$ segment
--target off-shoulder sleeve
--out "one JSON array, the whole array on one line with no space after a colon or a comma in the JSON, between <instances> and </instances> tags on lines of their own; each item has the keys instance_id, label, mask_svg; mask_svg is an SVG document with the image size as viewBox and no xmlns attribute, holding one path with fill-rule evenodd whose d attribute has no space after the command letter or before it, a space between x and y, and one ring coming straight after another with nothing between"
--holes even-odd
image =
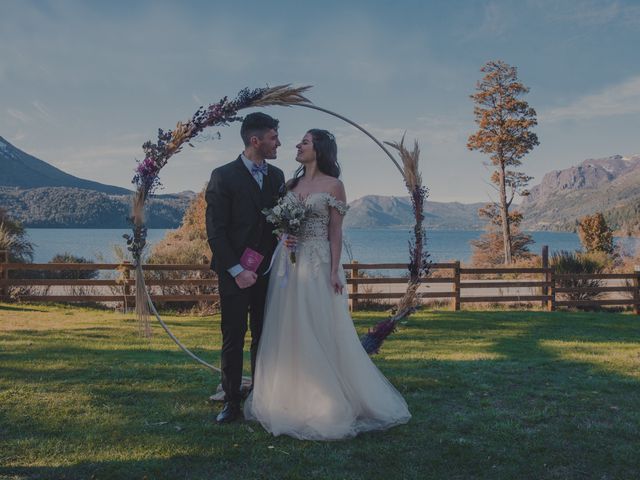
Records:
<instances>
[{"instance_id":1,"label":"off-shoulder sleeve","mask_svg":"<svg viewBox=\"0 0 640 480\"><path fill-rule=\"evenodd\" d=\"M346 203L336 199L336 198L329 194L327 197L328 201L328 205L336 209L340 215L346 215L347 211L348 211L349 207Z\"/></svg>"}]
</instances>

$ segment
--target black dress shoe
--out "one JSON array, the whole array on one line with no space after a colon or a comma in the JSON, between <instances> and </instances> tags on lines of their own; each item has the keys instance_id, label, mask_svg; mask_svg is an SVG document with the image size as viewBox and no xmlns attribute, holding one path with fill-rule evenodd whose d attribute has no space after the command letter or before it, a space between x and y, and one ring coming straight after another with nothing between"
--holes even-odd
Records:
<instances>
[{"instance_id":1,"label":"black dress shoe","mask_svg":"<svg viewBox=\"0 0 640 480\"><path fill-rule=\"evenodd\" d=\"M229 402L225 402L223 408L216 418L216 422L219 424L229 423L232 422L240 417L241 411L239 403Z\"/></svg>"}]
</instances>

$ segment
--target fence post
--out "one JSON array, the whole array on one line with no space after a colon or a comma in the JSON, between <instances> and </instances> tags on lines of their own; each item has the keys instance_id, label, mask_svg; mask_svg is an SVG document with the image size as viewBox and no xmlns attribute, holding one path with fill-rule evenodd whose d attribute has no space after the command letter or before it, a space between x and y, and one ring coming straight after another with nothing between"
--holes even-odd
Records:
<instances>
[{"instance_id":1,"label":"fence post","mask_svg":"<svg viewBox=\"0 0 640 480\"><path fill-rule=\"evenodd\" d=\"M203 288L203 286L201 285L197 285L196 291L198 296L199 295L203 295L203 290L205 295L207 291L207 287ZM209 259L204 255L202 257L202 264L205 265L209 265L210 263ZM197 278L201 280L202 278L203 280L203 270L198 270L196 274ZM209 303L214 303L212 302L202 301L198 302L202 304Z\"/></svg>"},{"instance_id":2,"label":"fence post","mask_svg":"<svg viewBox=\"0 0 640 480\"><path fill-rule=\"evenodd\" d=\"M199 279L203 279L203 271L199 269L196 273L196 277ZM197 285L196 291L198 295L202 295L203 290L201 285ZM203 255L202 258L202 264L205 265L209 264L207 257Z\"/></svg>"},{"instance_id":3,"label":"fence post","mask_svg":"<svg viewBox=\"0 0 640 480\"><path fill-rule=\"evenodd\" d=\"M356 282L352 283L352 287L351 294L358 294L358 285L357 280L359 277L359 271L356 267L352 269L352 279L356 280ZM358 298L352 298L351 303L351 311L353 312L357 311L358 307ZM356 260L353 260L352 263L356 264L360 263Z\"/></svg>"},{"instance_id":4,"label":"fence post","mask_svg":"<svg viewBox=\"0 0 640 480\"><path fill-rule=\"evenodd\" d=\"M123 271L124 291L124 313L127 313L129 307L127 298L131 295L131 286L130 284L131 278L129 265L131 265L129 261L124 261L125 267Z\"/></svg>"},{"instance_id":5,"label":"fence post","mask_svg":"<svg viewBox=\"0 0 640 480\"><path fill-rule=\"evenodd\" d=\"M8 297L9 293L9 287L8 282L9 278L8 271L5 264L9 263L9 256L7 250L0 250L0 278L3 282L0 286L0 300L5 300L5 297Z\"/></svg>"},{"instance_id":6,"label":"fence post","mask_svg":"<svg viewBox=\"0 0 640 480\"><path fill-rule=\"evenodd\" d=\"M546 270L544 274L544 278L545 282L549 282L550 280L549 262L548 251L548 245L543 245L541 255L542 264L542 268ZM542 287L542 295L548 296L550 291L549 285L548 284ZM548 299L543 300L541 305L544 310L545 306L549 310L549 303Z\"/></svg>"},{"instance_id":7,"label":"fence post","mask_svg":"<svg viewBox=\"0 0 640 480\"><path fill-rule=\"evenodd\" d=\"M640 315L640 265L635 265L634 270L635 276L633 280L634 286L635 287L633 292L634 304L633 309L635 315Z\"/></svg>"},{"instance_id":8,"label":"fence post","mask_svg":"<svg viewBox=\"0 0 640 480\"><path fill-rule=\"evenodd\" d=\"M555 269L554 267L550 267L547 274L547 278L550 284L549 293L550 298L547 303L547 311L556 311L556 286Z\"/></svg>"},{"instance_id":9,"label":"fence post","mask_svg":"<svg viewBox=\"0 0 640 480\"><path fill-rule=\"evenodd\" d=\"M453 300L453 311L459 311L461 305L460 299L461 295L460 268L460 260L455 261L453 291L454 295Z\"/></svg>"}]
</instances>

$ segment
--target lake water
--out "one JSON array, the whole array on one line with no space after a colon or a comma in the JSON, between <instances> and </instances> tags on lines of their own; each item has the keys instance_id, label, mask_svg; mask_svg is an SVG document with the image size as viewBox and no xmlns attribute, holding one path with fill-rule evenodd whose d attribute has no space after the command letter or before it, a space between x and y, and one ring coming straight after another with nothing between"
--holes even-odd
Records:
<instances>
[{"instance_id":1,"label":"lake water","mask_svg":"<svg viewBox=\"0 0 640 480\"><path fill-rule=\"evenodd\" d=\"M79 256L98 261L112 262L116 261L113 249L114 245L126 246L122 235L131 232L123 229L26 229L30 239L35 245L34 263L47 263L55 254L67 252ZM344 238L351 247L354 259L362 263L389 262L405 262L408 258L408 247L407 242L411 236L411 230L367 229L345 229ZM431 255L431 261L440 262L453 260L468 261L472 253L470 241L479 237L483 233L479 231L428 231L427 249ZM542 245L548 245L551 251L580 249L580 243L577 234L562 232L530 232L535 242L530 249L535 253L540 253ZM640 245L640 239L624 237L615 240L626 251L634 254ZM149 229L148 234L148 242L152 244L162 239L168 230L162 229ZM349 261L347 254L343 251L343 261Z\"/></svg>"}]
</instances>

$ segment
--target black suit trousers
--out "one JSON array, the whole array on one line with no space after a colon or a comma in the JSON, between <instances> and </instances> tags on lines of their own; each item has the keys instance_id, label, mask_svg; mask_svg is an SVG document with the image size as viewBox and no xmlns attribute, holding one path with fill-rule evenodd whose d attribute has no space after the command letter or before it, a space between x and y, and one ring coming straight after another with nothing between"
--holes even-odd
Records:
<instances>
[{"instance_id":1,"label":"black suit trousers","mask_svg":"<svg viewBox=\"0 0 640 480\"><path fill-rule=\"evenodd\" d=\"M247 328L247 316L249 320L249 325L251 333L251 345L250 350L252 375L255 376L255 367L258 347L263 325L264 314L268 280L268 276L260 275L253 286L230 295L221 295L221 325L223 341L221 353L222 386L225 393L225 401L239 403L241 399L240 393L243 365L243 350Z\"/></svg>"}]
</instances>

